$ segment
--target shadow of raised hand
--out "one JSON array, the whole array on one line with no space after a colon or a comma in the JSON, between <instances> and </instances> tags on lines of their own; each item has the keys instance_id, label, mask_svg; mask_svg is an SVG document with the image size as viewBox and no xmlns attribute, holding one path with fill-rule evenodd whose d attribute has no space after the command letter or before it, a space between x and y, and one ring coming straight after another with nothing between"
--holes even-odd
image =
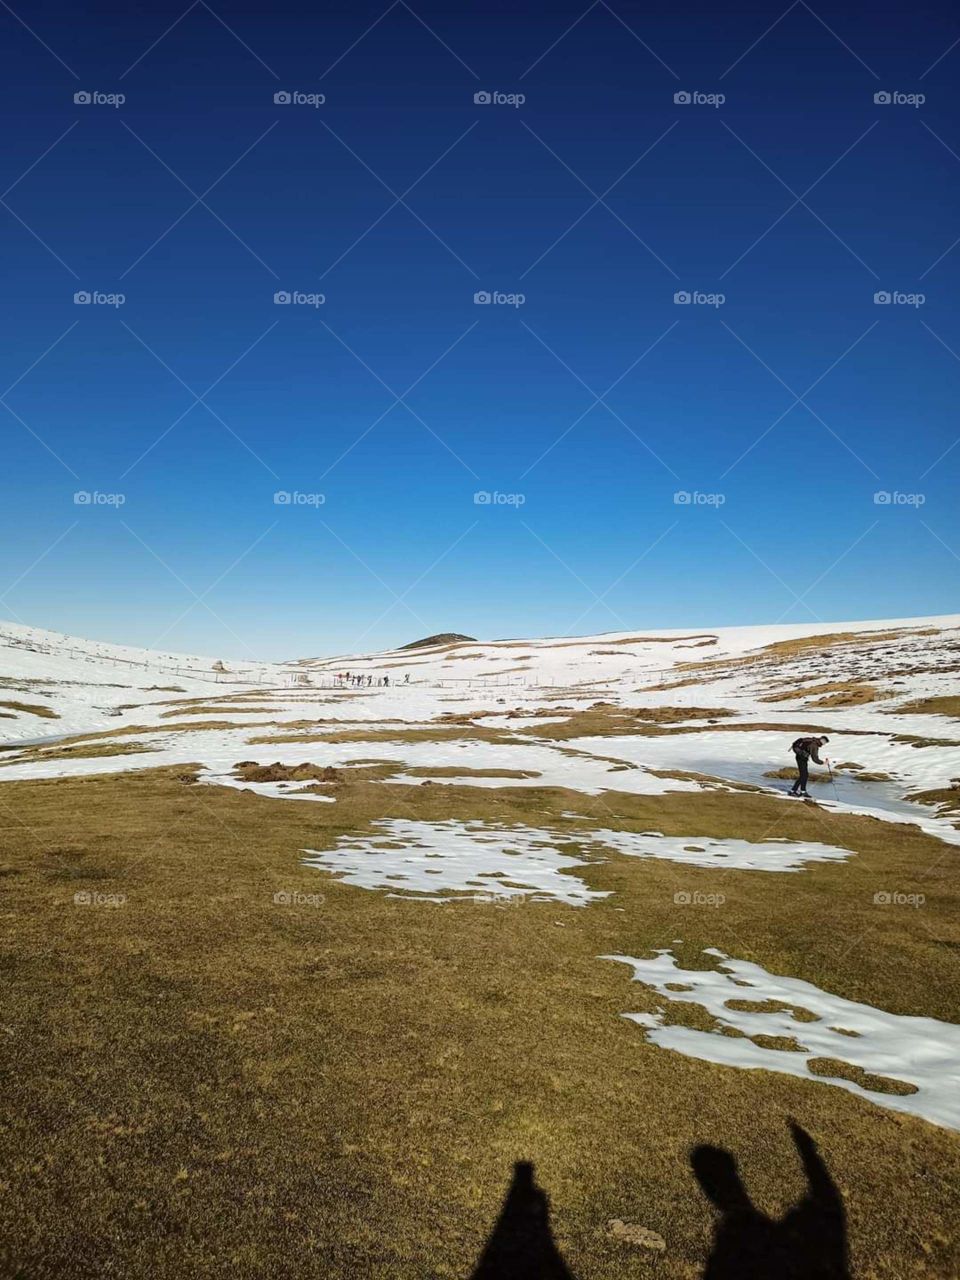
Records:
<instances>
[{"instance_id":1,"label":"shadow of raised hand","mask_svg":"<svg viewBox=\"0 0 960 1280\"><path fill-rule=\"evenodd\" d=\"M722 1148L700 1146L691 1155L691 1166L703 1191L722 1215L715 1228L713 1248L704 1270L703 1280L849 1280L844 1207L839 1193L811 1137L801 1127L791 1122L791 1132L807 1177L808 1190L802 1199L779 1220L772 1219L755 1208L741 1179L734 1156Z\"/></svg>"}]
</instances>

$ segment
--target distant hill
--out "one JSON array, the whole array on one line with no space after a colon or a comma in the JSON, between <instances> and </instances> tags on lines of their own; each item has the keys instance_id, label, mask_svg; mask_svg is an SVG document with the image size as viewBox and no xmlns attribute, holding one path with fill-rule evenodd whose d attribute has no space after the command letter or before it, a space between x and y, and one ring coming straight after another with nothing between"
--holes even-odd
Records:
<instances>
[{"instance_id":1,"label":"distant hill","mask_svg":"<svg viewBox=\"0 0 960 1280\"><path fill-rule=\"evenodd\" d=\"M456 633L439 633L399 647L398 651L413 650L457 642L475 642L476 638Z\"/></svg>"}]
</instances>

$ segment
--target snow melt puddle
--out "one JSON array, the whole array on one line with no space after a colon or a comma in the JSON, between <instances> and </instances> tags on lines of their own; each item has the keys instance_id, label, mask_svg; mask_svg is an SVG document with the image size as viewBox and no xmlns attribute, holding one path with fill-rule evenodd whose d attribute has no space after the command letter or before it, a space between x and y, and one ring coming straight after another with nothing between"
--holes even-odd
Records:
<instances>
[{"instance_id":1,"label":"snow melt puddle","mask_svg":"<svg viewBox=\"0 0 960 1280\"><path fill-rule=\"evenodd\" d=\"M842 861L851 856L853 851L814 842L773 839L762 842L754 842L733 838L714 839L709 837L669 837L657 832L636 833L599 829L592 833L596 841L628 856L657 858L703 867L725 867L730 869L793 872L801 870L806 862Z\"/></svg>"},{"instance_id":2,"label":"snow melt puddle","mask_svg":"<svg viewBox=\"0 0 960 1280\"><path fill-rule=\"evenodd\" d=\"M583 859L559 853L555 846L566 840L532 828L489 824L478 820L429 822L400 819L381 819L372 824L384 833L380 836L342 836L336 848L328 851L307 850L306 862L361 888L403 890L404 894L433 901L450 901L453 895L485 901L527 897L534 901L555 900L577 907L609 894L592 890L568 870L588 865Z\"/></svg>"},{"instance_id":3,"label":"snow melt puddle","mask_svg":"<svg viewBox=\"0 0 960 1280\"><path fill-rule=\"evenodd\" d=\"M865 781L846 771L835 776L836 790L827 782L817 786L812 795L838 811L887 821L906 821L918 826L925 833L950 844L960 844L960 830L948 820L934 816L928 807L906 799L907 793L944 786L960 763L960 749L952 756L946 747L927 753L891 741L878 730L874 738L859 735L841 749L855 756L866 769L893 774L890 782ZM653 737L634 735L569 739L566 747L607 758L615 757L646 770L683 771L702 774L729 783L742 782L785 795L792 783L765 776L774 765L793 766L793 757L784 752L784 742L790 738L786 731L718 732L669 734ZM840 730L834 734L834 751L840 750Z\"/></svg>"},{"instance_id":4,"label":"snow melt puddle","mask_svg":"<svg viewBox=\"0 0 960 1280\"><path fill-rule=\"evenodd\" d=\"M925 1017L896 1015L825 992L806 981L770 974L757 964L733 959L711 947L704 952L722 960L719 970L694 971L681 969L668 949L647 960L618 954L600 957L631 965L635 979L668 999L701 1005L719 1022L718 1029L706 1032L683 1026L665 1025L663 1012L623 1015L646 1029L648 1041L694 1058L728 1066L766 1069L840 1087L881 1106L917 1116L944 1127L960 1130L960 1026ZM811 1070L811 1064L821 1059L821 1069L831 1070L825 1059L848 1064L863 1083L834 1074L822 1075ZM786 1037L796 1048L782 1049L764 1047L751 1037ZM885 1092L877 1076L901 1092Z\"/></svg>"}]
</instances>

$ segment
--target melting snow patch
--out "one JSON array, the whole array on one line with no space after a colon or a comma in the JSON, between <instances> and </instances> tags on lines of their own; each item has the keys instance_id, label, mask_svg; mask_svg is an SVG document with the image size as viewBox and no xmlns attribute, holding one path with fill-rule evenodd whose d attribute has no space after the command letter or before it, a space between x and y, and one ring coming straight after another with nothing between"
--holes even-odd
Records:
<instances>
[{"instance_id":1,"label":"melting snow patch","mask_svg":"<svg viewBox=\"0 0 960 1280\"><path fill-rule=\"evenodd\" d=\"M774 839L763 842L751 842L733 838L715 839L707 837L669 837L657 832L636 833L599 829L592 833L598 842L628 856L657 858L704 867L722 866L733 869L791 872L800 870L807 861L842 861L852 855L850 850L813 842Z\"/></svg>"},{"instance_id":2,"label":"melting snow patch","mask_svg":"<svg viewBox=\"0 0 960 1280\"><path fill-rule=\"evenodd\" d=\"M208 772L198 778L198 781L248 791L264 797L279 799L291 799L335 803L335 797L306 790L312 783L305 784L292 781L277 781L259 782L245 781L228 774L212 774Z\"/></svg>"},{"instance_id":3,"label":"melting snow patch","mask_svg":"<svg viewBox=\"0 0 960 1280\"><path fill-rule=\"evenodd\" d=\"M555 846L565 839L533 828L451 820L439 822L385 819L373 824L383 835L343 836L335 849L327 851L307 850L307 864L330 872L349 883L366 888L404 891L404 895L448 902L453 896L495 901L522 898L559 901L576 907L609 895L590 889L567 870L588 865L580 858L559 853Z\"/></svg>"},{"instance_id":4,"label":"melting snow patch","mask_svg":"<svg viewBox=\"0 0 960 1280\"><path fill-rule=\"evenodd\" d=\"M766 1069L838 1086L883 1107L909 1113L944 1127L960 1130L960 1026L926 1017L896 1015L831 994L801 980L770 974L759 965L729 958L712 947L706 953L721 958L721 968L702 971L681 970L668 949L647 960L617 954L600 957L632 965L635 979L669 999L701 1005L719 1022L716 1030L702 1031L680 1025L665 1025L663 1012L623 1015L645 1028L648 1041L683 1054L726 1066ZM788 1049L766 1048L754 1041L760 1036L784 1038L797 1047ZM843 1063L863 1082L820 1072L838 1068ZM901 1092L885 1092L882 1081ZM810 1070L815 1060L821 1060L819 1071Z\"/></svg>"}]
</instances>

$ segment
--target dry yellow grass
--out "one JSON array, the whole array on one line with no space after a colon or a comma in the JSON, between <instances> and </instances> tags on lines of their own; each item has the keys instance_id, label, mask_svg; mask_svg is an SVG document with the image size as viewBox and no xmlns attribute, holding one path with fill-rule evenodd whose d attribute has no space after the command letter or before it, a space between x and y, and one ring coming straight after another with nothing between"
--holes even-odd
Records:
<instances>
[{"instance_id":1,"label":"dry yellow grass","mask_svg":"<svg viewBox=\"0 0 960 1280\"><path fill-rule=\"evenodd\" d=\"M950 814L960 812L960 785L956 781L953 786L929 790L913 793L909 799L936 807L939 814Z\"/></svg>"},{"instance_id":2,"label":"dry yellow grass","mask_svg":"<svg viewBox=\"0 0 960 1280\"><path fill-rule=\"evenodd\" d=\"M776 703L809 699L808 706L823 708L860 705L894 696L892 692L878 689L875 685L854 681L835 681L806 685L762 696L758 700L765 703Z\"/></svg>"},{"instance_id":3,"label":"dry yellow grass","mask_svg":"<svg viewBox=\"0 0 960 1280\"><path fill-rule=\"evenodd\" d=\"M829 736L840 731L814 722L797 721L790 723L740 721L727 718L734 714L722 708L625 708L605 703L573 712L563 721L525 726L511 731L520 736L557 741L576 737L633 735L652 736L699 734L706 732L741 732L774 731L787 735L823 733ZM844 736L856 736L869 732L843 728ZM691 725L683 722L692 719L708 719L714 722Z\"/></svg>"},{"instance_id":4,"label":"dry yellow grass","mask_svg":"<svg viewBox=\"0 0 960 1280\"><path fill-rule=\"evenodd\" d=\"M465 740L493 742L506 741L508 737L504 732L486 727L467 724L440 724L428 728L414 729L404 728L399 725L395 728L366 728L338 729L318 734L302 733L292 734L281 731L274 734L248 738L249 744L302 743L320 742L343 744L358 742L423 742ZM290 725L283 725L282 730L288 729Z\"/></svg>"},{"instance_id":5,"label":"dry yellow grass","mask_svg":"<svg viewBox=\"0 0 960 1280\"><path fill-rule=\"evenodd\" d=\"M66 745L58 744L48 747L37 746L25 748L14 758L10 759L9 763L24 763L32 761L53 761L86 758L111 757L155 751L157 748L137 742L129 743L121 741L115 742L110 740Z\"/></svg>"},{"instance_id":6,"label":"dry yellow grass","mask_svg":"<svg viewBox=\"0 0 960 1280\"><path fill-rule=\"evenodd\" d=\"M817 653L825 654L835 648L845 649L862 647L868 650L874 645L886 645L902 638L927 636L937 634L938 628L918 628L895 631L843 632L821 634L773 642L754 651L737 657L711 659L704 661L677 664L677 672L695 671L715 675L723 671L735 671L755 666L764 667L798 658L806 658Z\"/></svg>"},{"instance_id":7,"label":"dry yellow grass","mask_svg":"<svg viewBox=\"0 0 960 1280\"><path fill-rule=\"evenodd\" d=\"M904 704L897 708L897 711L906 714L934 714L941 715L960 720L960 695L941 695L928 697Z\"/></svg>"},{"instance_id":8,"label":"dry yellow grass","mask_svg":"<svg viewBox=\"0 0 960 1280\"><path fill-rule=\"evenodd\" d=\"M550 649L578 647L595 643L599 640L608 645L625 646L645 644L680 645L693 641L702 641L706 643L715 643L718 637L711 633L701 633L683 636L671 637L637 635L619 638L595 637L579 640L557 642L550 645Z\"/></svg>"},{"instance_id":9,"label":"dry yellow grass","mask_svg":"<svg viewBox=\"0 0 960 1280\"><path fill-rule=\"evenodd\" d=\"M24 714L28 714L43 718L53 719L60 718L57 712L48 705L22 702L18 701L0 701L0 708Z\"/></svg>"},{"instance_id":10,"label":"dry yellow grass","mask_svg":"<svg viewBox=\"0 0 960 1280\"><path fill-rule=\"evenodd\" d=\"M688 1167L691 1147L708 1141L736 1154L758 1204L782 1213L804 1190L785 1120L792 1116L814 1136L845 1201L855 1275L878 1280L941 1279L960 1270L955 1223L960 1166L959 1136L816 1082L714 1066L645 1044L642 1031L619 1015L659 1004L619 966L596 957L673 945L687 965L702 967L707 945L891 1011L960 1021L960 903L951 852L916 829L783 804L763 794L586 795L538 788L403 787L346 780L334 805L304 805L188 783L183 768L93 779L7 784L0 789L0 955L4 987L0 1226L4 1274L39 1280L85 1280L105 1276L179 1280L327 1277L337 1280L465 1280L497 1215L514 1160L531 1159L551 1197L556 1238L578 1280L694 1280L702 1271L713 1219ZM846 864L815 864L797 876L712 871L615 856L579 873L610 897L579 910L547 902L507 906L417 903L351 887L301 864L299 849L325 848L387 813L429 819L475 817L563 829L569 840L597 825L692 836L787 837L833 841L858 851ZM642 1223L667 1241L655 1260L602 1231L611 1218ZM891 886L925 893L923 913L876 908L872 894ZM676 891L721 889L727 901L716 910L676 905ZM115 906L74 906L77 891L125 898ZM276 893L309 895L301 907L276 904Z\"/></svg>"}]
</instances>

